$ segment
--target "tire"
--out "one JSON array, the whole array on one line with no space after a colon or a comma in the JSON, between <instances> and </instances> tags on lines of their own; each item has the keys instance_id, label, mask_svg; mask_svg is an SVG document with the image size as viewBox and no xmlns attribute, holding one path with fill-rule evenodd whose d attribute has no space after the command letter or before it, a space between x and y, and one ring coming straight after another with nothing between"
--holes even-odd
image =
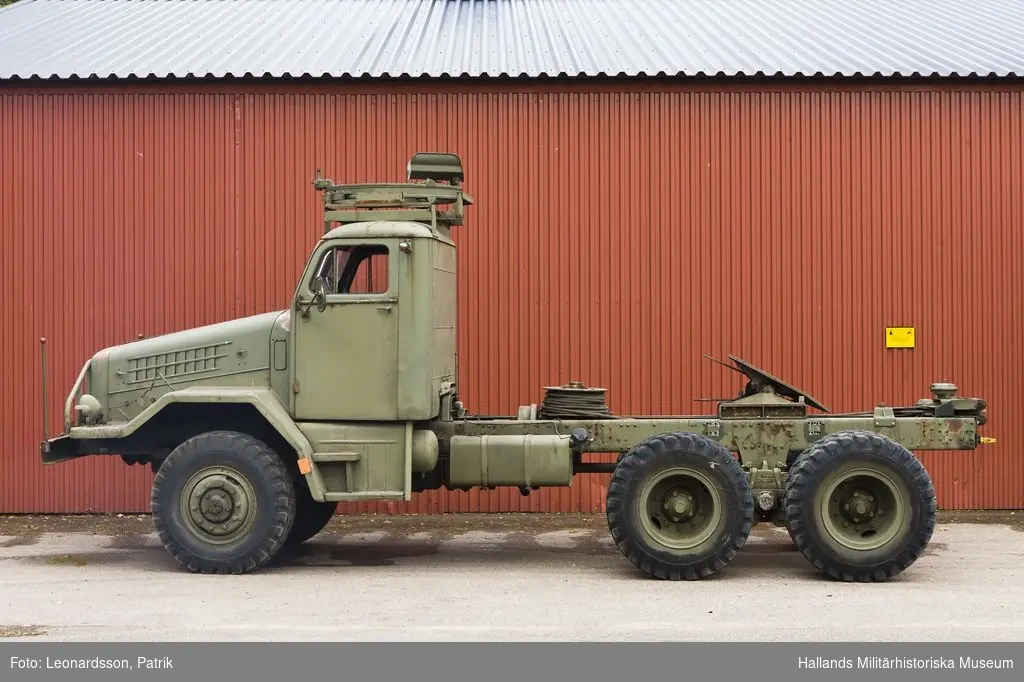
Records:
<instances>
[{"instance_id":1,"label":"tire","mask_svg":"<svg viewBox=\"0 0 1024 682\"><path fill-rule=\"evenodd\" d=\"M843 432L824 435L814 442L813 446L818 447L822 446L826 443L836 439L836 438L845 434ZM791 477L799 461L807 453L805 451L797 456L788 466L787 475ZM787 532L792 542L796 545L796 541L787 517L783 525ZM786 507L786 495L784 490L783 492L781 502L783 512L785 513ZM787 480L787 491L788 489L788 478Z\"/></svg>"},{"instance_id":2,"label":"tire","mask_svg":"<svg viewBox=\"0 0 1024 682\"><path fill-rule=\"evenodd\" d=\"M885 582L908 568L924 553L934 530L937 506L933 484L922 464L910 451L887 437L870 432L843 432L820 439L800 456L789 473L785 498L788 530L797 547L812 565L834 579L851 582Z\"/></svg>"},{"instance_id":3,"label":"tire","mask_svg":"<svg viewBox=\"0 0 1024 682\"><path fill-rule=\"evenodd\" d=\"M176 448L163 463L154 479L151 504L154 523L162 544L177 562L192 572L207 574L243 574L263 566L277 554L291 530L296 511L295 492L290 474L279 456L263 442L246 434L216 430L193 437ZM239 500L246 500L248 504L240 506Z\"/></svg>"},{"instance_id":4,"label":"tire","mask_svg":"<svg viewBox=\"0 0 1024 682\"><path fill-rule=\"evenodd\" d=\"M311 496L303 481L297 488L296 511L292 527L285 541L284 547L290 549L314 537L324 529L336 513L338 502L316 502Z\"/></svg>"},{"instance_id":5,"label":"tire","mask_svg":"<svg viewBox=\"0 0 1024 682\"><path fill-rule=\"evenodd\" d=\"M623 555L648 577L671 580L696 580L706 578L723 569L745 544L753 524L754 504L746 475L731 452L716 442L698 434L670 433L657 436L637 444L620 459L612 476L607 495L607 518L612 538ZM688 488L689 495L679 496L674 491Z\"/></svg>"}]
</instances>

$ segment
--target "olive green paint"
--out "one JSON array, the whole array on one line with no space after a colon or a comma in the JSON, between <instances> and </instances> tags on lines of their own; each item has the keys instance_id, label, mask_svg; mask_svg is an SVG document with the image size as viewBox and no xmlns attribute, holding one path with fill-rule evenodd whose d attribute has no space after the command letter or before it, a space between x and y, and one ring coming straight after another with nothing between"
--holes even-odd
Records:
<instances>
[{"instance_id":1,"label":"olive green paint","mask_svg":"<svg viewBox=\"0 0 1024 682\"><path fill-rule=\"evenodd\" d=\"M467 489L478 486L520 486L529 487L570 485L573 477L572 453L569 436L557 435L460 435L450 438L450 466L448 478L448 487Z\"/></svg>"},{"instance_id":2,"label":"olive green paint","mask_svg":"<svg viewBox=\"0 0 1024 682\"><path fill-rule=\"evenodd\" d=\"M640 441L666 432L685 432L705 435L739 453L744 464L751 465L765 460L776 466L785 466L789 453L802 451L815 441L830 434L853 430L877 432L887 436L913 450L972 450L976 448L977 425L974 419L965 417L943 419L935 418L896 418L893 426L878 426L875 418L837 415L800 420L789 419L761 420L724 420L711 417L625 417L607 420L565 420L561 421L496 419L465 420L439 423L434 427L442 434L477 436L503 434L542 435L567 434L574 429L585 428L593 439L580 449L584 452L624 452ZM808 422L814 422L820 430L817 436L808 436Z\"/></svg>"},{"instance_id":3,"label":"olive green paint","mask_svg":"<svg viewBox=\"0 0 1024 682\"><path fill-rule=\"evenodd\" d=\"M175 403L205 404L212 408L219 404L246 404L255 407L262 417L294 448L298 458L312 463L314 451L312 445L289 414L278 395L267 388L225 387L210 387L198 385L164 393L129 421L119 422L113 421L105 424L71 427L67 436L76 440L97 440L114 441L131 436L168 405ZM322 480L314 465L307 478L313 498L322 502L325 491Z\"/></svg>"},{"instance_id":4,"label":"olive green paint","mask_svg":"<svg viewBox=\"0 0 1024 682\"><path fill-rule=\"evenodd\" d=\"M327 423L301 422L299 427L314 449L312 457L326 490L325 499L331 501L352 501L370 499L409 499L411 495L408 472L421 469L423 463L437 463L437 438L431 431L417 430L410 433L412 422L380 423Z\"/></svg>"},{"instance_id":5,"label":"olive green paint","mask_svg":"<svg viewBox=\"0 0 1024 682\"><path fill-rule=\"evenodd\" d=\"M637 506L646 512L639 517L645 531L670 551L682 553L692 552L711 542L722 532L723 520L723 506L720 493L715 483L703 470L675 466L647 479L641 491Z\"/></svg>"},{"instance_id":6,"label":"olive green paint","mask_svg":"<svg viewBox=\"0 0 1024 682\"><path fill-rule=\"evenodd\" d=\"M457 270L451 227L463 224L465 208L474 202L461 188L462 168L456 156L427 154L413 157L409 183L337 185L318 174L313 186L323 194L324 231L299 274L288 309L132 342L99 351L85 364L67 399L64 412L65 433L42 443L43 462L61 461L93 452L106 454L170 404L249 403L295 451L315 501L410 500L414 480L422 487L567 486L586 467L581 457L588 452L625 452L654 435L681 431L703 435L737 453L759 503L776 506L794 456L828 435L855 430L882 434L912 450L973 450L980 442L978 428L984 421L984 400L955 397L955 387L936 383L932 397L906 408L880 407L862 414L832 415L813 398L736 358L732 369L747 375L748 385L737 399L721 401L716 416L631 417L559 421L517 418L466 418L457 392ZM349 261L338 261L338 250L353 247L377 254L373 262L386 265L387 275L370 291L346 289ZM536 415L536 406L524 406L519 415Z\"/></svg>"}]
</instances>

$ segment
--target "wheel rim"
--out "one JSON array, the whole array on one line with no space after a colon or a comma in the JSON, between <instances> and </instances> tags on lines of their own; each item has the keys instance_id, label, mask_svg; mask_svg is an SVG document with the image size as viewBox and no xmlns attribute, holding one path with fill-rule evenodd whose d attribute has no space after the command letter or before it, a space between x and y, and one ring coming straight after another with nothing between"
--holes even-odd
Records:
<instances>
[{"instance_id":1,"label":"wheel rim","mask_svg":"<svg viewBox=\"0 0 1024 682\"><path fill-rule=\"evenodd\" d=\"M825 531L838 544L853 550L868 551L879 549L892 541L905 526L909 508L904 490L891 475L876 469L857 468L837 474L824 490L819 511Z\"/></svg>"},{"instance_id":2,"label":"wheel rim","mask_svg":"<svg viewBox=\"0 0 1024 682\"><path fill-rule=\"evenodd\" d=\"M197 472L186 482L181 495L181 514L186 526L197 537L207 543L223 545L232 543L245 536L255 522L257 509L255 492L251 485L241 473L231 467L215 466L205 468Z\"/></svg>"},{"instance_id":3,"label":"wheel rim","mask_svg":"<svg viewBox=\"0 0 1024 682\"><path fill-rule=\"evenodd\" d=\"M721 498L714 482L702 472L690 468L678 467L663 471L653 477L644 485L639 498L638 511L642 527L649 536L662 545L674 550L690 550L705 543L714 536L722 520L723 512Z\"/></svg>"}]
</instances>

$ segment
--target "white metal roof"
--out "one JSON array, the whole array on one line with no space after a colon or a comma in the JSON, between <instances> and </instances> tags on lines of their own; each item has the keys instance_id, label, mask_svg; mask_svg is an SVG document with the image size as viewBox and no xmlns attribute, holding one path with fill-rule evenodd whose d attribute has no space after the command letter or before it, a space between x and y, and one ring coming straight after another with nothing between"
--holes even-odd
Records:
<instances>
[{"instance_id":1,"label":"white metal roof","mask_svg":"<svg viewBox=\"0 0 1024 682\"><path fill-rule=\"evenodd\" d=\"M1024 0L513 0L22 0L0 11L0 79L119 77L398 77L740 75L912 76L1024 75Z\"/></svg>"}]
</instances>

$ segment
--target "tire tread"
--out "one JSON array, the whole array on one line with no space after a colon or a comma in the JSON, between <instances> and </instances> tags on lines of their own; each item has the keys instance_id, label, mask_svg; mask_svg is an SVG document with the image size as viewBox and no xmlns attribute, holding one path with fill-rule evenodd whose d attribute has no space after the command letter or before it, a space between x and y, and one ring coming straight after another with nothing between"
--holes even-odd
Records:
<instances>
[{"instance_id":1,"label":"tire tread","mask_svg":"<svg viewBox=\"0 0 1024 682\"><path fill-rule=\"evenodd\" d=\"M239 575L253 571L269 562L282 547L292 526L295 512L294 489L292 479L280 456L262 441L246 434L230 431L212 431L192 437L180 445L165 459L152 482L151 511L158 536L164 547L179 564L194 573ZM171 510L164 509L162 500L164 488L170 484L179 467L192 458L200 456L211 445L250 458L270 489L273 514L273 522L268 533L250 550L236 557L220 559L204 558L186 549L172 531Z\"/></svg>"},{"instance_id":2,"label":"tire tread","mask_svg":"<svg viewBox=\"0 0 1024 682\"><path fill-rule=\"evenodd\" d=\"M846 582L885 582L906 570L922 556L934 531L937 507L935 491L930 477L921 462L906 448L881 434L857 431L845 431L828 435L818 440L796 459L789 473L784 501L787 520L787 529L798 549L811 564L832 578ZM870 452L880 456L890 464L909 474L913 495L917 496L923 517L917 524L908 542L890 558L875 566L857 566L832 557L814 542L809 533L806 515L811 512L810 499L813 495L813 477L832 464L858 452Z\"/></svg>"},{"instance_id":3,"label":"tire tread","mask_svg":"<svg viewBox=\"0 0 1024 682\"><path fill-rule=\"evenodd\" d=\"M614 542L628 561L646 575L663 580L698 580L710 577L723 569L730 563L745 544L754 523L754 503L744 471L730 451L714 441L701 435L683 432L662 434L640 442L620 457L608 489L606 511L609 529ZM658 457L671 452L683 452L701 457L725 471L728 482L740 492L739 521L726 531L729 537L708 555L693 563L683 564L672 563L651 555L631 533L625 516L630 513L627 499L631 483L635 484L644 478L644 465L651 457Z\"/></svg>"}]
</instances>

